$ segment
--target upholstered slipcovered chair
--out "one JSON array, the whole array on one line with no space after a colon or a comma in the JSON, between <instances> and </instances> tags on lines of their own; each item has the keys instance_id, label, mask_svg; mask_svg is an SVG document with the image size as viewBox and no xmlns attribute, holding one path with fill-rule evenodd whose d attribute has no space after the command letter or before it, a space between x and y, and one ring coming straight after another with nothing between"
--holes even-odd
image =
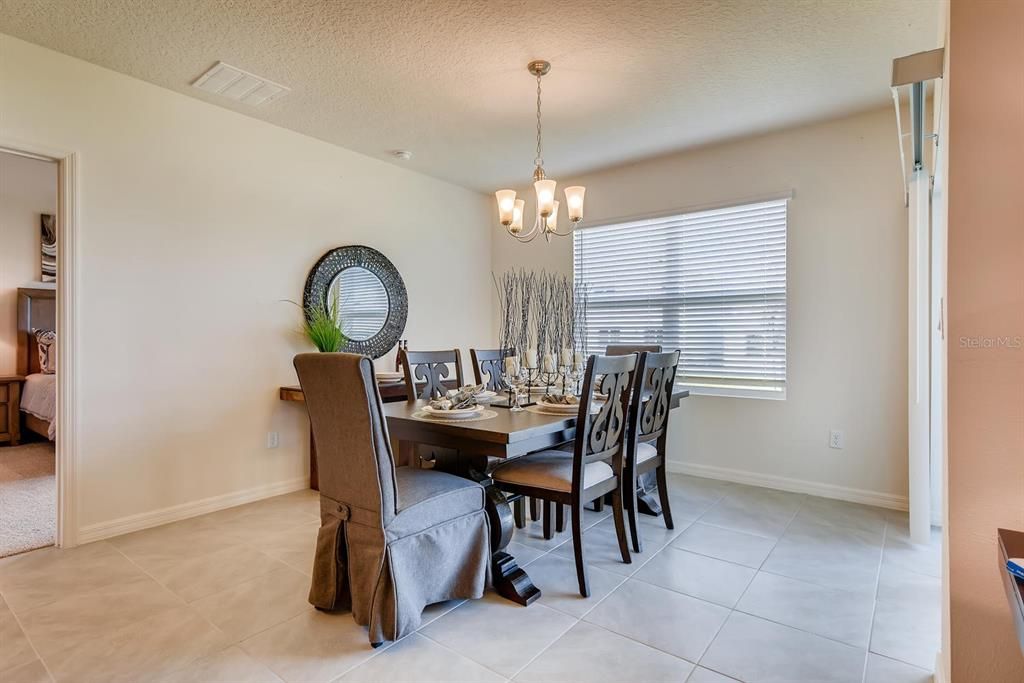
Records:
<instances>
[{"instance_id":1,"label":"upholstered slipcovered chair","mask_svg":"<svg viewBox=\"0 0 1024 683\"><path fill-rule=\"evenodd\" d=\"M423 607L443 600L482 597L490 572L489 524L484 508L484 488L472 481L437 471L404 467L396 469L372 363L366 356L339 353L298 354L294 362L305 397L319 458L321 517L309 601L322 610L351 609L355 622L368 626L370 642L375 646L386 640L395 640L419 627Z\"/></svg>"}]
</instances>

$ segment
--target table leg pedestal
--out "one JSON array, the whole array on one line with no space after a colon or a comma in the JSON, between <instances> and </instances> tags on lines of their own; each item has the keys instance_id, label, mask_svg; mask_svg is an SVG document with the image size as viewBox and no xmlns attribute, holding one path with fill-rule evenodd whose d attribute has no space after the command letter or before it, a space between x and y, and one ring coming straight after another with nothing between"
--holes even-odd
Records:
<instances>
[{"instance_id":1,"label":"table leg pedestal","mask_svg":"<svg viewBox=\"0 0 1024 683\"><path fill-rule=\"evenodd\" d=\"M514 516L511 508L503 493L499 490L488 479L479 483L485 486L486 506L491 528L492 572L492 584L497 593L505 598L524 606L531 604L541 596L541 591L533 583L528 575L517 563L514 557L504 551L511 539L514 527Z\"/></svg>"}]
</instances>

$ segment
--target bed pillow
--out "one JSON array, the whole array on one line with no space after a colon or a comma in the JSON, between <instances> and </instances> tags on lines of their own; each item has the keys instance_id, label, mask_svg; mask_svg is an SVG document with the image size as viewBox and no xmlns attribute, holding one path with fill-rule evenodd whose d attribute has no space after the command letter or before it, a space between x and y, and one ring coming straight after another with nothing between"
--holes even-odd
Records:
<instances>
[{"instance_id":1,"label":"bed pillow","mask_svg":"<svg viewBox=\"0 0 1024 683\"><path fill-rule=\"evenodd\" d=\"M46 374L55 374L57 367L57 346L56 333L51 330L36 330L35 335L38 349L40 369L41 373Z\"/></svg>"}]
</instances>

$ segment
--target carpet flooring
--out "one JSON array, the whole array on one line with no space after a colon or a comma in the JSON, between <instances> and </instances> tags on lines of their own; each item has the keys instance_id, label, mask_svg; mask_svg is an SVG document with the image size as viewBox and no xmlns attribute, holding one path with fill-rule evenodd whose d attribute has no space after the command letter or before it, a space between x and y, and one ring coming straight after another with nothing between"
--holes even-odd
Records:
<instances>
[{"instance_id":1,"label":"carpet flooring","mask_svg":"<svg viewBox=\"0 0 1024 683\"><path fill-rule=\"evenodd\" d=\"M13 447L0 447L0 558L55 544L56 503L55 454L53 443L46 442L29 444Z\"/></svg>"}]
</instances>

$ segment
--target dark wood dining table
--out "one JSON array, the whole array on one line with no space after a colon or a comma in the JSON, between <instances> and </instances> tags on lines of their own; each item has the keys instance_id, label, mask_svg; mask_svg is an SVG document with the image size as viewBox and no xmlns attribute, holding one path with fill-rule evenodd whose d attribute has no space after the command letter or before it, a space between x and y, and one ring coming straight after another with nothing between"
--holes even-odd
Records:
<instances>
[{"instance_id":1,"label":"dark wood dining table","mask_svg":"<svg viewBox=\"0 0 1024 683\"><path fill-rule=\"evenodd\" d=\"M528 411L514 412L505 407L495 405L490 408L497 414L493 418L463 422L447 421L433 421L414 416L426 405L425 401L385 403L384 412L391 437L398 442L400 463L412 463L417 445L430 445L476 455L507 459L559 446L575 438L576 417L545 414ZM477 470L466 474L484 486L491 529L492 573L494 589L502 596L523 605L528 605L540 597L540 591L506 550L514 530L513 513L508 499L495 485L486 472ZM678 389L673 394L670 408L676 408L690 392Z\"/></svg>"}]
</instances>

